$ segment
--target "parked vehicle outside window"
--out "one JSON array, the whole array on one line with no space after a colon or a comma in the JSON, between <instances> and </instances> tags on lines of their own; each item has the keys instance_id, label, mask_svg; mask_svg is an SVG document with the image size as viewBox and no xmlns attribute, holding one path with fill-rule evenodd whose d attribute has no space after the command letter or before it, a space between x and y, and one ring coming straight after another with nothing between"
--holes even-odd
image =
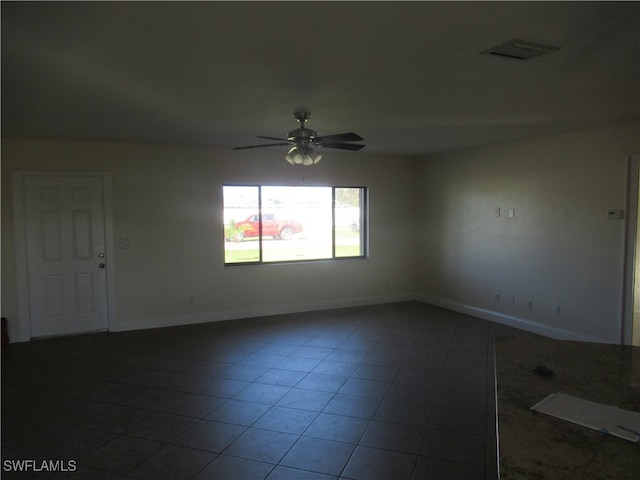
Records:
<instances>
[{"instance_id":1,"label":"parked vehicle outside window","mask_svg":"<svg viewBox=\"0 0 640 480\"><path fill-rule=\"evenodd\" d=\"M302 224L297 220L293 219L280 219L272 213L262 213L262 235L273 237L274 239L291 240L294 234L301 233L303 230ZM260 214L254 214L239 222L234 223L237 229L242 230L235 236L234 240L238 241L244 238L257 237L260 235Z\"/></svg>"}]
</instances>

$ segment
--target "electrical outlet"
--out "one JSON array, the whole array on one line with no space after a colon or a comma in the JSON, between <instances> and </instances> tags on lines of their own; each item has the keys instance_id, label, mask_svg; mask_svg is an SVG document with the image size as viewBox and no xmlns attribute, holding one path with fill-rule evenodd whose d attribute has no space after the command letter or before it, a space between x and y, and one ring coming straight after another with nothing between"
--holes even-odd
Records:
<instances>
[{"instance_id":1,"label":"electrical outlet","mask_svg":"<svg viewBox=\"0 0 640 480\"><path fill-rule=\"evenodd\" d=\"M560 306L558 305L553 305L552 310L553 308L553 313L556 315L560 315Z\"/></svg>"},{"instance_id":2,"label":"electrical outlet","mask_svg":"<svg viewBox=\"0 0 640 480\"><path fill-rule=\"evenodd\" d=\"M495 210L495 215L496 217L500 217L501 214L500 207L496 207Z\"/></svg>"},{"instance_id":3,"label":"electrical outlet","mask_svg":"<svg viewBox=\"0 0 640 480\"><path fill-rule=\"evenodd\" d=\"M525 302L525 308L528 310L532 310L532 300L530 299L526 299Z\"/></svg>"}]
</instances>

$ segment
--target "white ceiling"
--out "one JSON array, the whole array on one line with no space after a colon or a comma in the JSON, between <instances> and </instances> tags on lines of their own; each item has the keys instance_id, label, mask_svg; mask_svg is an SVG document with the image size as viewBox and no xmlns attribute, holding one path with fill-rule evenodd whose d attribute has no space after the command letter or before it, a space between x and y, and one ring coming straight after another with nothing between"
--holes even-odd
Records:
<instances>
[{"instance_id":1,"label":"white ceiling","mask_svg":"<svg viewBox=\"0 0 640 480\"><path fill-rule=\"evenodd\" d=\"M281 137L298 126L291 113L304 106L313 113L307 125L322 135L354 131L366 139L364 153L418 155L637 120L640 116L640 2L297 2L2 2L2 135L16 136L229 147L262 143L255 135ZM482 51L515 38L561 47L556 53L526 61L479 55Z\"/></svg>"}]
</instances>

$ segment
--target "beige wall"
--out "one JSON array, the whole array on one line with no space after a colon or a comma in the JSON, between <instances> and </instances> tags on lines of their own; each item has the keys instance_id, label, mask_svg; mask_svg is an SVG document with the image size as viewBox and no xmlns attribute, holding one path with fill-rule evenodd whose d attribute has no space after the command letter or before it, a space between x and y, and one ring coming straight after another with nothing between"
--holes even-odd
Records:
<instances>
[{"instance_id":1,"label":"beige wall","mask_svg":"<svg viewBox=\"0 0 640 480\"><path fill-rule=\"evenodd\" d=\"M3 139L2 146L2 314L9 318L12 337L16 339L18 315L11 186L11 170L78 171L110 171L113 181L113 197L115 257L115 300L118 328L122 330L380 302L414 297L416 236L406 234L407 225L416 225L417 181L415 177L417 161L325 152L324 160L313 168L295 168L285 162L280 149L243 152L200 148L39 140ZM223 263L222 184L267 184L368 186L370 195L370 258L366 260L225 268ZM130 240L130 249L117 249L119 238Z\"/></svg>"},{"instance_id":2,"label":"beige wall","mask_svg":"<svg viewBox=\"0 0 640 480\"><path fill-rule=\"evenodd\" d=\"M626 195L627 155L640 150L640 124L623 125L528 140L428 157L421 162L421 211L424 219L420 239L420 292L424 300L548 334L619 342L621 331L625 221L607 219L608 209L625 209ZM526 310L525 299L532 299L532 310ZM495 292L501 293L501 303L495 301ZM554 304L560 307L558 316L553 311ZM509 209L514 209L515 217L509 218ZM495 208L500 208L500 216L496 217Z\"/></svg>"}]
</instances>

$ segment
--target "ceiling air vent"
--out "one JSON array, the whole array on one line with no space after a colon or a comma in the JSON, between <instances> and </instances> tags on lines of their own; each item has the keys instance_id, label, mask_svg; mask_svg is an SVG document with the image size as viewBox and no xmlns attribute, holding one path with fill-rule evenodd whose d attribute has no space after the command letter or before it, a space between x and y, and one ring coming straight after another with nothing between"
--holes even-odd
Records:
<instances>
[{"instance_id":1,"label":"ceiling air vent","mask_svg":"<svg viewBox=\"0 0 640 480\"><path fill-rule=\"evenodd\" d=\"M559 50L561 48L557 47L551 46L515 39L480 53L482 55L491 55L521 60L524 60L536 57Z\"/></svg>"}]
</instances>

